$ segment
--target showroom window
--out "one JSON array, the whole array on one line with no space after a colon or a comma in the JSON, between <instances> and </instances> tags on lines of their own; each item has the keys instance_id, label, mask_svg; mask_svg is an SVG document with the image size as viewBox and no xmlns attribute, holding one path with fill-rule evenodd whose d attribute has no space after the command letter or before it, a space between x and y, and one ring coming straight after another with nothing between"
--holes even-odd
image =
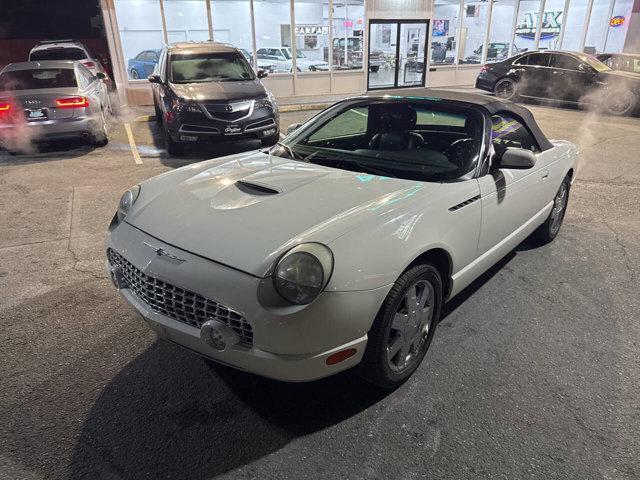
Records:
<instances>
[{"instance_id":1,"label":"showroom window","mask_svg":"<svg viewBox=\"0 0 640 480\"><path fill-rule=\"evenodd\" d=\"M490 33L489 38L489 47L486 58L486 63L501 61L507 58L511 55L511 44L513 33L513 28L516 11L516 6L517 0L506 0L493 3L492 16ZM514 51L513 54L518 53Z\"/></svg>"},{"instance_id":2,"label":"showroom window","mask_svg":"<svg viewBox=\"0 0 640 480\"><path fill-rule=\"evenodd\" d=\"M154 58L149 52L159 52L165 43L164 39L160 9L159 0L115 0L114 3L127 75L129 79L146 79L151 73L155 67Z\"/></svg>"},{"instance_id":3,"label":"showroom window","mask_svg":"<svg viewBox=\"0 0 640 480\"><path fill-rule=\"evenodd\" d=\"M313 1L298 1L294 2L296 24L294 30L297 64L298 72L329 71L329 4L327 0Z\"/></svg>"},{"instance_id":4,"label":"showroom window","mask_svg":"<svg viewBox=\"0 0 640 480\"><path fill-rule=\"evenodd\" d=\"M207 13L205 0L163 0L168 43L195 41L206 41L210 39Z\"/></svg>"},{"instance_id":5,"label":"showroom window","mask_svg":"<svg viewBox=\"0 0 640 480\"><path fill-rule=\"evenodd\" d=\"M602 52L604 49L604 45L606 38L609 21L608 17L610 5L610 0L594 0L592 9L586 38L583 51L592 54Z\"/></svg>"},{"instance_id":6,"label":"showroom window","mask_svg":"<svg viewBox=\"0 0 640 480\"><path fill-rule=\"evenodd\" d=\"M546 0L544 13L538 48L542 50L560 50L560 36L564 19L565 0Z\"/></svg>"},{"instance_id":7,"label":"showroom window","mask_svg":"<svg viewBox=\"0 0 640 480\"><path fill-rule=\"evenodd\" d=\"M564 31L562 45L562 50L571 51L580 51L584 24L587 13L587 2L575 0L569 0L569 5L566 18L562 20L564 24Z\"/></svg>"},{"instance_id":8,"label":"showroom window","mask_svg":"<svg viewBox=\"0 0 640 480\"><path fill-rule=\"evenodd\" d=\"M292 69L291 38L291 25L290 4L289 0L254 0L254 6L256 37L256 44L258 51L258 64L268 65L279 73L290 73Z\"/></svg>"},{"instance_id":9,"label":"showroom window","mask_svg":"<svg viewBox=\"0 0 640 480\"><path fill-rule=\"evenodd\" d=\"M331 43L334 70L347 70L362 69L364 62L364 40L365 18L365 9L363 0L345 2L333 2L333 19L332 23L333 31L333 37ZM295 22L299 23L297 17Z\"/></svg>"},{"instance_id":10,"label":"showroom window","mask_svg":"<svg viewBox=\"0 0 640 480\"><path fill-rule=\"evenodd\" d=\"M626 36L634 2L633 0L616 0L614 6L609 24L607 37L604 49L605 52L610 53L618 53L623 51Z\"/></svg>"},{"instance_id":11,"label":"showroom window","mask_svg":"<svg viewBox=\"0 0 640 480\"><path fill-rule=\"evenodd\" d=\"M463 12L463 19L460 37L459 56L459 63L470 64L479 64L482 60L486 28L488 24L488 3L480 0L475 1L468 1L464 3Z\"/></svg>"},{"instance_id":12,"label":"showroom window","mask_svg":"<svg viewBox=\"0 0 640 480\"><path fill-rule=\"evenodd\" d=\"M460 2L457 0L435 0L434 5L434 11L432 25L431 51L430 62L431 65L441 65L454 64L455 62L458 38L458 30L460 18Z\"/></svg>"},{"instance_id":13,"label":"showroom window","mask_svg":"<svg viewBox=\"0 0 640 480\"><path fill-rule=\"evenodd\" d=\"M230 43L239 48L247 60L255 67L254 60L252 28L251 27L251 12L249 0L211 0L213 31L213 37L215 41L220 42Z\"/></svg>"},{"instance_id":14,"label":"showroom window","mask_svg":"<svg viewBox=\"0 0 640 480\"><path fill-rule=\"evenodd\" d=\"M523 0L519 2L519 8L516 20L516 27L514 33L514 45L512 53L514 54L525 51L535 50L535 39L537 28L540 5L540 0Z\"/></svg>"}]
</instances>

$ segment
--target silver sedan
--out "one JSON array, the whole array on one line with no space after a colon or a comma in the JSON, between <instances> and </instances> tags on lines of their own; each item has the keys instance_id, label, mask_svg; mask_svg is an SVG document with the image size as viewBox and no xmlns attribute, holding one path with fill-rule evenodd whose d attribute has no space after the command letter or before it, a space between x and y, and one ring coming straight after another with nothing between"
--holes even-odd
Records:
<instances>
[{"instance_id":1,"label":"silver sedan","mask_svg":"<svg viewBox=\"0 0 640 480\"><path fill-rule=\"evenodd\" d=\"M16 62L7 66L0 73L0 145L10 151L25 151L30 149L34 142L65 138L78 138L102 147L108 142L106 118L112 111L106 86L102 80L104 76L100 73L95 76L79 62L67 61Z\"/></svg>"}]
</instances>

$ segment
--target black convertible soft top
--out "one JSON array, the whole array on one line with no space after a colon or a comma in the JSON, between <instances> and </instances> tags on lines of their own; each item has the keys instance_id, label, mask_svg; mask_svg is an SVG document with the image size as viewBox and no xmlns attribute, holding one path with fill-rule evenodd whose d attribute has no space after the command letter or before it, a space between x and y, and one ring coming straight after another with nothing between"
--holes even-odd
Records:
<instances>
[{"instance_id":1,"label":"black convertible soft top","mask_svg":"<svg viewBox=\"0 0 640 480\"><path fill-rule=\"evenodd\" d=\"M486 110L491 115L497 114L501 112L507 112L520 119L525 123L543 151L554 147L542 131L535 120L532 113L527 109L519 105L507 100L503 100L496 97L484 94L479 94L426 88L396 89L389 95L392 97L400 97L410 99L438 100L462 103L478 106ZM366 98L376 98L383 99L386 97L370 94Z\"/></svg>"}]
</instances>

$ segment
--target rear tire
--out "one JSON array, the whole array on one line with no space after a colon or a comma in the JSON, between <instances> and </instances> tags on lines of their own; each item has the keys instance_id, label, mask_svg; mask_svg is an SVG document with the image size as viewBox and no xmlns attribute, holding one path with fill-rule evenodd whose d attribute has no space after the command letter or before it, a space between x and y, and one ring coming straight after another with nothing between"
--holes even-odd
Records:
<instances>
[{"instance_id":1,"label":"rear tire","mask_svg":"<svg viewBox=\"0 0 640 480\"><path fill-rule=\"evenodd\" d=\"M130 73L132 79L136 80L140 78L138 73L137 70L133 69L132 69Z\"/></svg>"},{"instance_id":2,"label":"rear tire","mask_svg":"<svg viewBox=\"0 0 640 480\"><path fill-rule=\"evenodd\" d=\"M518 86L516 82L512 79L508 78L502 78L495 84L494 89L494 93L496 97L506 100L514 101L518 99Z\"/></svg>"},{"instance_id":3,"label":"rear tire","mask_svg":"<svg viewBox=\"0 0 640 480\"><path fill-rule=\"evenodd\" d=\"M101 120L102 124L99 128L98 132L94 134L93 138L93 142L92 142L95 147L105 147L108 143L108 136L106 124L106 121L104 117L104 112L101 115Z\"/></svg>"},{"instance_id":4,"label":"rear tire","mask_svg":"<svg viewBox=\"0 0 640 480\"><path fill-rule=\"evenodd\" d=\"M395 283L380 309L368 334L368 342L359 368L363 377L370 382L383 388L393 389L403 384L415 371L421 363L430 345L440 316L443 289L441 275L433 265L426 263L411 268L403 273Z\"/></svg>"},{"instance_id":5,"label":"rear tire","mask_svg":"<svg viewBox=\"0 0 640 480\"><path fill-rule=\"evenodd\" d=\"M172 139L168 132L165 132L166 138L166 147L167 151L170 155L177 156L182 156L184 153L184 146L181 142L177 142Z\"/></svg>"},{"instance_id":6,"label":"rear tire","mask_svg":"<svg viewBox=\"0 0 640 480\"><path fill-rule=\"evenodd\" d=\"M569 174L563 180L555 197L553 208L545 222L534 232L533 237L538 244L543 245L552 242L558 234L562 225L568 203L571 184Z\"/></svg>"}]
</instances>

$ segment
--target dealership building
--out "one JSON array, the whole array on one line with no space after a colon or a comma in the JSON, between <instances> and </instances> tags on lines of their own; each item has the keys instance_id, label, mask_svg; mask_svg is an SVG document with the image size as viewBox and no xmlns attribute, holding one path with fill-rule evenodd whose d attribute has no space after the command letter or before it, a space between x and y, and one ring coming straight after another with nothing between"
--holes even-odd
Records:
<instances>
[{"instance_id":1,"label":"dealership building","mask_svg":"<svg viewBox=\"0 0 640 480\"><path fill-rule=\"evenodd\" d=\"M151 95L147 77L154 68L158 52L165 43L212 40L236 45L257 69L269 70L269 76L262 81L280 98L319 95L359 93L368 90L420 86L472 86L482 64L503 59L518 52L539 49L597 52L640 52L640 0L294 0L100 0L116 82L124 101L131 104L150 104Z\"/></svg>"}]
</instances>

